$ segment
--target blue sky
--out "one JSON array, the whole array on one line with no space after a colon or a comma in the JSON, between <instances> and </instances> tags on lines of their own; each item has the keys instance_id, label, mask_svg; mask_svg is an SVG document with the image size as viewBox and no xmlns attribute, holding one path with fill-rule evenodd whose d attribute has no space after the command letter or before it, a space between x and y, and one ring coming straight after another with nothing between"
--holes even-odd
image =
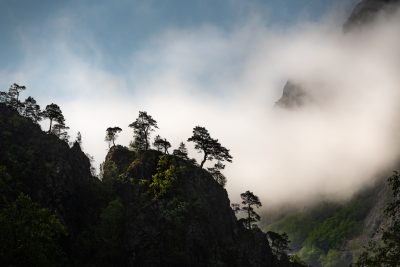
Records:
<instances>
[{"instance_id":1,"label":"blue sky","mask_svg":"<svg viewBox=\"0 0 400 267\"><path fill-rule=\"evenodd\" d=\"M38 49L37 53L42 53L46 56L46 41L50 43L55 36L66 30L52 25L55 19L67 16L71 27L66 34L75 39L74 49L77 54L86 57L90 60L93 52L81 39L91 38L99 51L105 58L104 65L111 70L117 71L125 66L125 60L126 54L145 46L149 38L169 28L189 29L205 25L212 25L227 31L231 30L241 23L245 23L247 19L255 14L266 24L289 25L305 19L313 21L317 21L334 7L355 1L309 0L251 0L247 1L233 0L171 0L165 1L159 0L137 1L119 0L115 1L93 0L80 1L70 0L63 1L59 0L38 1L2 0L0 4L0 33L1 37L0 52L0 68L15 69L25 60L25 51L21 42L27 42L37 43L41 40L40 46L45 50ZM23 41L20 38L29 38Z\"/></svg>"}]
</instances>

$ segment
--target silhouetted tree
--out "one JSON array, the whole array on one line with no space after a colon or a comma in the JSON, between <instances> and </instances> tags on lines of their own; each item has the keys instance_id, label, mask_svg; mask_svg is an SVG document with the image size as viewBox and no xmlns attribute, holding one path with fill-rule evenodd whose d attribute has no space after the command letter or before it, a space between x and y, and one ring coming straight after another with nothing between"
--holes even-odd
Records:
<instances>
[{"instance_id":1,"label":"silhouetted tree","mask_svg":"<svg viewBox=\"0 0 400 267\"><path fill-rule=\"evenodd\" d=\"M170 142L168 142L164 137L164 139L157 135L153 143L153 144L156 148L159 151L164 150L165 155L166 154L170 154L168 152L168 150L171 146Z\"/></svg>"},{"instance_id":2,"label":"silhouetted tree","mask_svg":"<svg viewBox=\"0 0 400 267\"><path fill-rule=\"evenodd\" d=\"M52 125L53 121L54 121L61 125L65 125L65 120L61 110L59 106L53 103L51 104L46 106L46 107L43 113L43 117L47 118L50 120L50 124L49 128L48 133L50 133L52 129Z\"/></svg>"},{"instance_id":3,"label":"silhouetted tree","mask_svg":"<svg viewBox=\"0 0 400 267\"><path fill-rule=\"evenodd\" d=\"M8 105L10 101L9 102L10 97L8 93L6 92L0 91L0 103L2 103Z\"/></svg>"},{"instance_id":4,"label":"silhouetted tree","mask_svg":"<svg viewBox=\"0 0 400 267\"><path fill-rule=\"evenodd\" d=\"M245 214L246 212L247 217L243 219L245 224L248 229L252 229L253 222L256 222L260 220L260 216L255 212L253 206L254 206L258 208L262 206L261 202L260 202L258 197L251 192L250 191L246 191L246 192L241 194L242 202L243 207L241 209Z\"/></svg>"},{"instance_id":5,"label":"silhouetted tree","mask_svg":"<svg viewBox=\"0 0 400 267\"><path fill-rule=\"evenodd\" d=\"M158 128L157 123L152 117L152 116L147 114L147 112L143 111L139 111L139 115L135 122L132 123L128 126L134 129L134 140L132 146L136 149L140 151L144 151L149 149L149 143L150 133L155 130L154 129L154 128Z\"/></svg>"},{"instance_id":6,"label":"silhouetted tree","mask_svg":"<svg viewBox=\"0 0 400 267\"><path fill-rule=\"evenodd\" d=\"M42 119L42 114L39 106L36 101L33 97L29 96L24 102L23 104L22 115L31 119L32 119L32 121L36 123Z\"/></svg>"},{"instance_id":7,"label":"silhouetted tree","mask_svg":"<svg viewBox=\"0 0 400 267\"><path fill-rule=\"evenodd\" d=\"M236 214L240 212L241 211L240 204L236 203L232 203L231 206L232 209L235 213Z\"/></svg>"},{"instance_id":8,"label":"silhouetted tree","mask_svg":"<svg viewBox=\"0 0 400 267\"><path fill-rule=\"evenodd\" d=\"M52 133L62 140L68 143L69 139L70 135L69 137L67 130L70 128L65 125L66 124L60 124L58 123L54 125L53 126L51 130Z\"/></svg>"},{"instance_id":9,"label":"silhouetted tree","mask_svg":"<svg viewBox=\"0 0 400 267\"><path fill-rule=\"evenodd\" d=\"M10 104L14 109L19 110L21 107L22 106L19 100L19 98L20 92L24 91L26 88L25 86L21 86L15 83L14 84L10 86L8 94L10 98L9 97Z\"/></svg>"},{"instance_id":10,"label":"silhouetted tree","mask_svg":"<svg viewBox=\"0 0 400 267\"><path fill-rule=\"evenodd\" d=\"M204 127L196 126L193 130L193 135L187 140L195 143L195 149L200 150L198 151L204 153L203 159L200 165L201 169L206 161L207 160L211 160L216 159L219 161L225 161L232 162L232 157L229 153L229 150L222 146L218 141L218 139L212 139L208 132Z\"/></svg>"},{"instance_id":11,"label":"silhouetted tree","mask_svg":"<svg viewBox=\"0 0 400 267\"><path fill-rule=\"evenodd\" d=\"M287 234L286 233L280 234L279 234L275 232L269 231L265 234L270 242L271 249L274 254L279 259L281 259L285 257L287 258L287 252L290 250L289 245L290 241Z\"/></svg>"},{"instance_id":12,"label":"silhouetted tree","mask_svg":"<svg viewBox=\"0 0 400 267\"><path fill-rule=\"evenodd\" d=\"M219 161L216 161L218 162L213 165L215 166L211 168L207 168L209 172L213 177L220 185L224 187L226 183L226 177L222 174L221 169L222 171L225 167L226 166Z\"/></svg>"},{"instance_id":13,"label":"silhouetted tree","mask_svg":"<svg viewBox=\"0 0 400 267\"><path fill-rule=\"evenodd\" d=\"M24 91L26 88L25 86L21 86L15 83L14 84L10 86L9 91L9 95L14 98L18 101L19 101L19 98L20 92Z\"/></svg>"},{"instance_id":14,"label":"silhouetted tree","mask_svg":"<svg viewBox=\"0 0 400 267\"><path fill-rule=\"evenodd\" d=\"M381 240L370 241L368 245L365 247L365 251L360 255L354 266L359 267L374 267L399 266L400 260L400 175L397 171L387 180L392 189L393 198L391 202L386 206L385 213L389 220L389 226L384 229L380 229L381 234Z\"/></svg>"},{"instance_id":15,"label":"silhouetted tree","mask_svg":"<svg viewBox=\"0 0 400 267\"><path fill-rule=\"evenodd\" d=\"M78 130L75 142L77 142L81 148L82 144L82 137L80 132Z\"/></svg>"},{"instance_id":16,"label":"silhouetted tree","mask_svg":"<svg viewBox=\"0 0 400 267\"><path fill-rule=\"evenodd\" d=\"M181 142L178 148L178 149L173 150L173 155L185 160L189 160L188 156L188 152L186 146L183 142Z\"/></svg>"},{"instance_id":17,"label":"silhouetted tree","mask_svg":"<svg viewBox=\"0 0 400 267\"><path fill-rule=\"evenodd\" d=\"M162 147L162 139L160 135L157 135L154 139L153 145L156 149L157 151L161 151Z\"/></svg>"},{"instance_id":18,"label":"silhouetted tree","mask_svg":"<svg viewBox=\"0 0 400 267\"><path fill-rule=\"evenodd\" d=\"M106 132L105 141L109 142L109 148L110 146L111 141L114 147L115 145L115 141L118 136L117 134L122 131L122 129L118 127L108 127L106 130Z\"/></svg>"}]
</instances>

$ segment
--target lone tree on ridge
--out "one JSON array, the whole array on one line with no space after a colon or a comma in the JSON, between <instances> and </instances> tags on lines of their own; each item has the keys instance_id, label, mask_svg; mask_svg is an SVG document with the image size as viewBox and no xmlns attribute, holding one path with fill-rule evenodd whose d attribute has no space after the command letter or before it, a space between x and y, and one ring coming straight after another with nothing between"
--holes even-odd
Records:
<instances>
[{"instance_id":1,"label":"lone tree on ridge","mask_svg":"<svg viewBox=\"0 0 400 267\"><path fill-rule=\"evenodd\" d=\"M128 126L134 129L134 140L131 146L136 149L140 151L145 151L149 149L149 143L150 133L155 130L154 129L154 128L158 128L157 123L157 121L153 119L151 115L148 115L146 111L139 111L139 115L135 122L132 123Z\"/></svg>"},{"instance_id":2,"label":"lone tree on ridge","mask_svg":"<svg viewBox=\"0 0 400 267\"><path fill-rule=\"evenodd\" d=\"M53 120L54 121L61 125L65 125L65 119L60 108L57 104L52 103L52 104L46 106L45 111L44 109L43 116L44 118L48 118L50 120L50 124L49 128L48 133L51 133Z\"/></svg>"},{"instance_id":3,"label":"lone tree on ridge","mask_svg":"<svg viewBox=\"0 0 400 267\"><path fill-rule=\"evenodd\" d=\"M206 128L200 126L196 126L193 130L193 135L187 141L195 143L195 149L199 150L199 153L202 152L204 153L203 159L200 164L200 166L202 169L204 164L207 160L211 160L215 159L219 161L225 161L232 162L232 157L229 152L229 150L224 147L219 143L218 139L213 139Z\"/></svg>"},{"instance_id":4,"label":"lone tree on ridge","mask_svg":"<svg viewBox=\"0 0 400 267\"><path fill-rule=\"evenodd\" d=\"M123 130L119 127L108 127L106 130L105 142L106 140L109 144L109 148L110 147L110 143L112 143L114 147L115 145L115 141L118 136L118 133L122 131Z\"/></svg>"}]
</instances>

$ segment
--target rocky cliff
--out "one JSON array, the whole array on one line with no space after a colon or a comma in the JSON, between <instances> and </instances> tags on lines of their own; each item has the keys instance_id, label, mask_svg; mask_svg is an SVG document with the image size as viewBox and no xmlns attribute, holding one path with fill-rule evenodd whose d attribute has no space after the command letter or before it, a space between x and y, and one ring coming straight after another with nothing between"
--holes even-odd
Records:
<instances>
[{"instance_id":1,"label":"rocky cliff","mask_svg":"<svg viewBox=\"0 0 400 267\"><path fill-rule=\"evenodd\" d=\"M231 207L226 190L206 171L190 161L151 150L136 152L121 146L111 147L103 165L102 181L91 175L89 161L76 142L72 147L52 134L42 133L40 126L0 103L0 224L0 230L7 230L7 240L0 236L0 266L24 266L28 265L53 266L266 266L302 266L290 261L287 256L277 256L272 253L266 234L257 228L247 230L237 219Z\"/></svg>"}]
</instances>

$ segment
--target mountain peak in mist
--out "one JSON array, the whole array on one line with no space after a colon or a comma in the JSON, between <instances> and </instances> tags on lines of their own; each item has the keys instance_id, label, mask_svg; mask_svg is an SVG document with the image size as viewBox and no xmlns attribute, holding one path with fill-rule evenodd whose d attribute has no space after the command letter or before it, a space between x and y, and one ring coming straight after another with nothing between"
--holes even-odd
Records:
<instances>
[{"instance_id":1,"label":"mountain peak in mist","mask_svg":"<svg viewBox=\"0 0 400 267\"><path fill-rule=\"evenodd\" d=\"M399 0L362 0L353 10L350 16L344 25L344 31L347 32L353 30L353 29L370 23L374 21L378 14L382 12L382 13L389 14L394 12L398 6L400 2Z\"/></svg>"}]
</instances>

